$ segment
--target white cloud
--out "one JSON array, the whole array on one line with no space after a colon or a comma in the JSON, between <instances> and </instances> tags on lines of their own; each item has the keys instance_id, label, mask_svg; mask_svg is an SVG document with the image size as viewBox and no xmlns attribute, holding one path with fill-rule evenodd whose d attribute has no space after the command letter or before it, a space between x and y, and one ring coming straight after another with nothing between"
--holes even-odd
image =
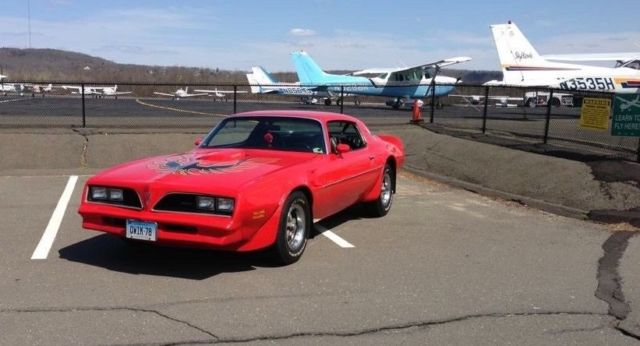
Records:
<instances>
[{"instance_id":1,"label":"white cloud","mask_svg":"<svg viewBox=\"0 0 640 346\"><path fill-rule=\"evenodd\" d=\"M312 36L316 35L316 32L314 30L301 28L292 28L289 32L289 34L293 36L304 37Z\"/></svg>"}]
</instances>

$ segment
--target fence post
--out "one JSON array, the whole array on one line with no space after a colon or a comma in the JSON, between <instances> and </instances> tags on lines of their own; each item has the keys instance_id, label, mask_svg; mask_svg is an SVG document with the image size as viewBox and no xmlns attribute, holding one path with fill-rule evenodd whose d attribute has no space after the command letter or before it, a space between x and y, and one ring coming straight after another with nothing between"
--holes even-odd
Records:
<instances>
[{"instance_id":1,"label":"fence post","mask_svg":"<svg viewBox=\"0 0 640 346\"><path fill-rule=\"evenodd\" d=\"M551 110L551 105L553 97L553 90L550 90L549 96L547 100L547 108L545 126L543 143L547 145L548 139L548 135L550 122Z\"/></svg>"},{"instance_id":2,"label":"fence post","mask_svg":"<svg viewBox=\"0 0 640 346\"><path fill-rule=\"evenodd\" d=\"M340 113L343 114L344 114L344 85L342 85L341 88L340 103L339 101L340 105Z\"/></svg>"},{"instance_id":3,"label":"fence post","mask_svg":"<svg viewBox=\"0 0 640 346\"><path fill-rule=\"evenodd\" d=\"M639 136L638 141L637 156L636 161L639 162L640 162L640 138Z\"/></svg>"},{"instance_id":4,"label":"fence post","mask_svg":"<svg viewBox=\"0 0 640 346\"><path fill-rule=\"evenodd\" d=\"M431 93L432 91L430 106L430 123L433 123L434 121L435 100L436 99L435 94L435 73L433 77L432 76L431 87Z\"/></svg>"},{"instance_id":5,"label":"fence post","mask_svg":"<svg viewBox=\"0 0 640 346\"><path fill-rule=\"evenodd\" d=\"M237 85L234 85L233 88L233 113L235 114L237 111Z\"/></svg>"},{"instance_id":6,"label":"fence post","mask_svg":"<svg viewBox=\"0 0 640 346\"><path fill-rule=\"evenodd\" d=\"M489 90L489 86L485 86L484 104L483 115L482 128L482 132L484 135L486 131L487 113L488 108Z\"/></svg>"},{"instance_id":7,"label":"fence post","mask_svg":"<svg viewBox=\"0 0 640 346\"><path fill-rule=\"evenodd\" d=\"M86 120L85 101L85 84L83 83L81 83L81 90L82 108L82 127L85 128L86 126Z\"/></svg>"}]
</instances>

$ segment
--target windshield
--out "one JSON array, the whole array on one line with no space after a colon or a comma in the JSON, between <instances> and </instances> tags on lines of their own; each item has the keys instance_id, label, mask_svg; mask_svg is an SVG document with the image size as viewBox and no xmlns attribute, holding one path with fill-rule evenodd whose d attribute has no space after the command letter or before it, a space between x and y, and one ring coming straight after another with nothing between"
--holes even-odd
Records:
<instances>
[{"instance_id":1,"label":"windshield","mask_svg":"<svg viewBox=\"0 0 640 346\"><path fill-rule=\"evenodd\" d=\"M307 152L322 154L326 153L326 149L321 124L317 121L309 119L282 117L244 117L230 118L223 120L205 140L200 148L237 148L260 149Z\"/></svg>"}]
</instances>

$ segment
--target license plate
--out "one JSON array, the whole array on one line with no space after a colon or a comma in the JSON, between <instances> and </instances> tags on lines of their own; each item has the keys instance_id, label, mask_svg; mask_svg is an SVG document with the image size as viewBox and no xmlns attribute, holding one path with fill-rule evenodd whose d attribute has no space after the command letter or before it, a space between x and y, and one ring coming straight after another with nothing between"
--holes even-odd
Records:
<instances>
[{"instance_id":1,"label":"license plate","mask_svg":"<svg viewBox=\"0 0 640 346\"><path fill-rule=\"evenodd\" d=\"M153 222L146 222L134 220L127 220L126 225L126 238L150 241L156 241L157 237L157 223Z\"/></svg>"}]
</instances>

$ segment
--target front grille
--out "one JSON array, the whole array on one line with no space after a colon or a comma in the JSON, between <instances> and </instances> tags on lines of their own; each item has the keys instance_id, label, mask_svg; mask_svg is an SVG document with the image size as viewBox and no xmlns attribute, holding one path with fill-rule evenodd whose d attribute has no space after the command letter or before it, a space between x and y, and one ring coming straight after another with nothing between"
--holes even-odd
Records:
<instances>
[{"instance_id":1,"label":"front grille","mask_svg":"<svg viewBox=\"0 0 640 346\"><path fill-rule=\"evenodd\" d=\"M197 209L196 206L196 195L188 194L171 194L164 197L156 204L154 208L155 210L164 211L191 212L204 212Z\"/></svg>"}]
</instances>

